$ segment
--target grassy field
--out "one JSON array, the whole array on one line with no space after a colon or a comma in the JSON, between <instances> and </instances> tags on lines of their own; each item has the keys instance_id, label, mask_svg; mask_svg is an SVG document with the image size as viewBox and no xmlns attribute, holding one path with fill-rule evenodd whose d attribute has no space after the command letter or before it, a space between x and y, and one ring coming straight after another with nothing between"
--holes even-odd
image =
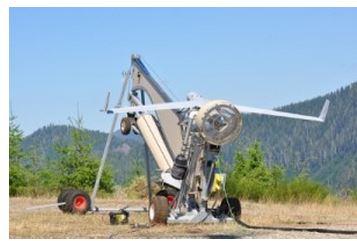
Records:
<instances>
[{"instance_id":1,"label":"grassy field","mask_svg":"<svg viewBox=\"0 0 357 241\"><path fill-rule=\"evenodd\" d=\"M55 208L28 211L26 208L36 205L55 203L56 197L52 198L10 198L10 210L9 217L10 227L9 234L10 238L352 238L356 239L357 235L326 234L305 232L289 232L265 230L252 230L244 228L234 223L220 224L179 225L155 226L149 228L145 226L133 227L134 224L147 224L147 213L135 213L130 216L129 224L114 226L109 224L109 214L88 214L83 216L64 214ZM357 205L349 202L344 202L320 204L289 204L257 203L242 201L242 220L253 225L267 225L297 227L313 227L351 230L357 230ZM122 207L127 204L134 206L143 206L147 203L142 200L126 200L118 198L97 199L97 205L101 207Z\"/></svg>"}]
</instances>

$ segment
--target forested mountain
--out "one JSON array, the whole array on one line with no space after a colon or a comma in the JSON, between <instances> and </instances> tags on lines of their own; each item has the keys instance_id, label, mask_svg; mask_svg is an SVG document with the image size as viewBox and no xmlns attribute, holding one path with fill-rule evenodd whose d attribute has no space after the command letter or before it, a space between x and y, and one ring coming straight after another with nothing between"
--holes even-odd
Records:
<instances>
[{"instance_id":1,"label":"forested mountain","mask_svg":"<svg viewBox=\"0 0 357 241\"><path fill-rule=\"evenodd\" d=\"M66 125L52 125L52 124L39 129L30 135L24 138L23 145L24 150L30 153L34 160L38 162L37 165L41 166L48 163L55 162L58 158L58 154L55 149L55 145L65 145L69 143L70 139L70 131L73 127ZM113 138L110 151L108 155L108 162L113 168L116 179L118 183L124 182L135 165L143 165L144 149L144 144L140 137L133 134L124 137L118 132L116 132ZM103 152L108 134L98 131L84 130L89 134L94 153L100 158Z\"/></svg>"},{"instance_id":2,"label":"forested mountain","mask_svg":"<svg viewBox=\"0 0 357 241\"><path fill-rule=\"evenodd\" d=\"M345 187L357 187L357 82L348 86L340 89L332 93L309 100L285 106L276 109L296 113L307 114L317 116L321 109L326 98L331 101L329 111L327 115L325 123L319 123L282 118L252 115L247 115L243 117L243 129L240 138L233 143L225 146L224 150L225 158L230 161L236 150L242 149L255 140L260 141L263 150L265 154L265 160L270 165L278 164L282 166L292 175L300 172L304 169L308 171L313 178L337 189Z\"/></svg>"},{"instance_id":3,"label":"forested mountain","mask_svg":"<svg viewBox=\"0 0 357 241\"><path fill-rule=\"evenodd\" d=\"M290 175L294 175L304 170L308 171L313 178L339 190L346 187L357 187L357 82L327 95L277 108L279 110L318 116L326 97L331 101L325 124L283 118L252 115L244 115L242 133L239 139L223 148L224 158L228 163L232 163L236 151L243 149L255 140L259 141L265 154L265 159L268 165L282 165ZM141 137L133 135L125 138L117 132L112 144L109 156L109 161L115 170L118 182L122 182L136 163L143 163L144 147ZM31 150L40 163L55 161L57 156L53 146L56 143L68 143L70 126L63 126L49 125L38 130L24 139L23 146L25 150ZM87 130L93 140L94 152L100 157L104 149L107 133Z\"/></svg>"}]
</instances>

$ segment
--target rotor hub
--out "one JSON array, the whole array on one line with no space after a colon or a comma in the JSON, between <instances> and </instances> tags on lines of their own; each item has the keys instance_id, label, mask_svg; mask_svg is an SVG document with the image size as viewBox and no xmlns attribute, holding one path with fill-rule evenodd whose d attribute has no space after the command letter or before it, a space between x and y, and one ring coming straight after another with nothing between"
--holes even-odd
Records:
<instances>
[{"instance_id":1,"label":"rotor hub","mask_svg":"<svg viewBox=\"0 0 357 241\"><path fill-rule=\"evenodd\" d=\"M209 102L202 106L195 117L196 123L199 129L202 136L208 143L216 145L221 145L230 142L239 137L240 132L242 127L242 118L240 113L236 107L229 102L224 100L215 100Z\"/></svg>"}]
</instances>

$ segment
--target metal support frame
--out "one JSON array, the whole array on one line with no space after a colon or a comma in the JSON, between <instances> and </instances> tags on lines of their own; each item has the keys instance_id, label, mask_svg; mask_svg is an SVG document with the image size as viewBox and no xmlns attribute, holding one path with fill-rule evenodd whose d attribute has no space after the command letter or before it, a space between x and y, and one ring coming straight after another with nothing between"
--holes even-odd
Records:
<instances>
[{"instance_id":1,"label":"metal support frame","mask_svg":"<svg viewBox=\"0 0 357 241\"><path fill-rule=\"evenodd\" d=\"M104 151L102 156L95 183L92 193L91 198L91 210L95 210L95 200L97 193L104 168L104 165L107 158L110 146L114 133L115 126L118 120L119 114L115 114L113 118L113 120L107 139ZM130 75L130 71L124 73L124 79L122 88L120 96L117 104L116 107L121 107L125 92L126 91Z\"/></svg>"},{"instance_id":2,"label":"metal support frame","mask_svg":"<svg viewBox=\"0 0 357 241\"><path fill-rule=\"evenodd\" d=\"M150 162L149 156L149 152L148 147L146 143L144 143L145 152L146 168L147 187L148 198L149 200L148 207L152 206L151 205L152 199L151 177ZM131 93L129 97L130 100L133 104L138 105L145 105L145 98L144 91L142 90L140 90L141 97L141 101L134 95ZM148 214L149 216L149 213Z\"/></svg>"},{"instance_id":3,"label":"metal support frame","mask_svg":"<svg viewBox=\"0 0 357 241\"><path fill-rule=\"evenodd\" d=\"M151 174L150 165L149 152L147 144L144 142L145 155L146 163L146 169L147 187L148 198L149 200L148 207L150 207L151 206L152 198L151 179ZM142 105L145 105L145 94L143 90L141 90L141 99ZM148 214L149 216L149 213Z\"/></svg>"},{"instance_id":4,"label":"metal support frame","mask_svg":"<svg viewBox=\"0 0 357 241\"><path fill-rule=\"evenodd\" d=\"M190 144L189 143L189 139L191 131L192 124L193 122L193 118L190 118L187 125L186 130L184 137L183 145L182 147L182 151L187 159L188 159L189 153L188 154L190 147L189 149Z\"/></svg>"},{"instance_id":5,"label":"metal support frame","mask_svg":"<svg viewBox=\"0 0 357 241\"><path fill-rule=\"evenodd\" d=\"M146 212L149 210L145 207L132 207L126 206L122 208L97 208L91 212L95 213L98 212L102 212L106 213L107 212L115 212L119 211L136 212Z\"/></svg>"},{"instance_id":6,"label":"metal support frame","mask_svg":"<svg viewBox=\"0 0 357 241\"><path fill-rule=\"evenodd\" d=\"M179 212L183 204L184 199L187 193L192 189L196 172L197 165L199 161L199 158L201 154L202 150L202 145L197 143L198 145L196 146L194 151L190 159L188 170L182 182L179 195L177 202L177 207L175 211Z\"/></svg>"},{"instance_id":7,"label":"metal support frame","mask_svg":"<svg viewBox=\"0 0 357 241\"><path fill-rule=\"evenodd\" d=\"M194 133L192 133L192 128L197 111L189 111L188 114L189 119L186 125L185 134L180 131L182 139L180 152L184 154L189 161L189 167L184 179L182 180L176 208L172 213L175 217L174 219L180 222L188 221L193 223L205 221L216 222L220 220L214 218L211 214L206 212L205 208L201 208L198 214L194 212L183 216L179 214L184 203L186 197L189 192L193 193L197 192L196 180L195 179L199 172L203 183L204 192L203 197L205 202L207 198L209 185L213 171L213 165L208 172L209 176L207 179L204 172L207 170L202 170L202 166L201 155L204 148L204 143L201 138ZM91 211L96 212L112 210L118 210L120 209L102 208L95 207L95 200L104 168L105 162L107 158L114 132L115 126L118 122L119 114L115 113L111 127L107 139L91 197ZM149 86L141 86L137 83L140 88L133 88L132 92L129 91L128 98L132 105L137 106L145 105L145 91L148 91L143 87L149 87L156 83L152 80ZM151 206L152 199L151 176L151 172L149 156L149 148L145 142L146 179L147 177L147 190L149 202L148 205ZM130 76L132 81L136 81L135 67L134 69L132 65L131 69L135 72L129 71L125 73L121 93L116 108L120 108L126 91L128 87ZM163 98L165 93L162 91L157 93L158 103L162 99L166 103L170 98ZM147 209L134 209L131 211L147 211ZM107 110L109 96L108 95L106 105L104 112ZM166 115L164 119L168 123L172 124L172 121L169 123ZM144 113L138 112L139 116ZM139 70L146 70L141 67ZM137 97L140 92L140 98ZM201 170L197 170L199 166Z\"/></svg>"},{"instance_id":8,"label":"metal support frame","mask_svg":"<svg viewBox=\"0 0 357 241\"><path fill-rule=\"evenodd\" d=\"M239 136L242 124L240 113L251 113L315 121L324 122L330 101L326 101L319 117L307 116L277 111L261 109L243 106L237 106L223 100L207 101L195 94L187 99L199 101L200 110L193 107L192 103L182 102L167 103L172 100L154 79L141 61L139 56L133 55L130 73L125 73L122 91L116 107L120 107L128 84L129 76L131 76L132 90L129 94L129 100L133 106L143 106L145 107L121 109L121 111L136 111L138 115L145 117L143 112L151 110L167 110L155 112L159 123L157 135L162 131L163 143L169 148L166 156L170 156L170 161L174 160L176 156L182 154L187 158L188 166L184 179L176 186L180 186L175 209L172 207L168 223L188 223L232 221L233 218L217 216L211 209L207 209L207 203L214 174L217 156L215 151L207 148L207 144L219 146ZM116 113L109 133L91 197L92 201L91 209L96 211L105 209L95 208L95 200L104 166L109 150L115 126L118 120L119 115L111 109L109 113ZM210 120L219 122L217 118L224 117L223 107L233 111L232 117L224 122L233 125L228 129L222 131L223 135L218 135L221 130L217 128L216 132L208 131L204 126L205 121ZM150 139L155 139L155 133L145 140L144 136L147 188L150 208L152 198L150 161L149 156ZM181 208L186 206L185 203L187 196L192 194L196 195L195 199L199 201L199 208L189 209L187 213L181 212ZM145 92L149 96L155 108L145 105ZM182 116L185 112L173 110L178 107L187 107L186 116ZM170 174L167 166L162 174ZM150 150L157 162L156 152ZM214 110L220 115L215 117ZM107 110L109 95L105 109ZM143 123L144 128L149 123ZM179 123L178 127L172 123ZM140 92L140 99L137 97Z\"/></svg>"}]
</instances>

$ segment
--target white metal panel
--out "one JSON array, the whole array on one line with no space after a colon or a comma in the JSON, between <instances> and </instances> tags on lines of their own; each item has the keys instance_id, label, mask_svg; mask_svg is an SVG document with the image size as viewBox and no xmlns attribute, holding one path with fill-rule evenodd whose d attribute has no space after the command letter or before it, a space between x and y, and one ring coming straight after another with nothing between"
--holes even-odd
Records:
<instances>
[{"instance_id":1,"label":"white metal panel","mask_svg":"<svg viewBox=\"0 0 357 241\"><path fill-rule=\"evenodd\" d=\"M169 153L163 140L156 124L152 116L150 115L140 115L137 120L137 124L141 134L149 148L158 166L161 171L166 171L173 166L173 161Z\"/></svg>"}]
</instances>

